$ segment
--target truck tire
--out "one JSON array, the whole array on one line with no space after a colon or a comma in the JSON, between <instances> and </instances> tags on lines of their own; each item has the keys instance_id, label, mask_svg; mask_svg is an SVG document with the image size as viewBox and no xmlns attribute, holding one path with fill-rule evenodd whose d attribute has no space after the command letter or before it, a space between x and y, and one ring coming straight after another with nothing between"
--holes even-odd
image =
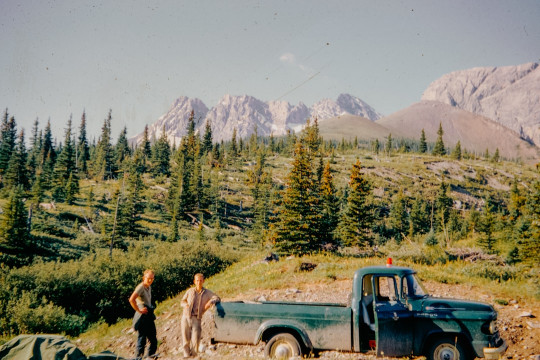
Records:
<instances>
[{"instance_id":1,"label":"truck tire","mask_svg":"<svg viewBox=\"0 0 540 360\"><path fill-rule=\"evenodd\" d=\"M273 336L267 343L265 349L265 356L270 359L289 359L294 357L298 357L302 355L300 344L294 336L288 333L280 333Z\"/></svg>"},{"instance_id":2,"label":"truck tire","mask_svg":"<svg viewBox=\"0 0 540 360\"><path fill-rule=\"evenodd\" d=\"M429 347L427 354L427 360L468 360L473 359L469 354L465 346L459 338L449 337L445 337L439 339L433 344Z\"/></svg>"}]
</instances>

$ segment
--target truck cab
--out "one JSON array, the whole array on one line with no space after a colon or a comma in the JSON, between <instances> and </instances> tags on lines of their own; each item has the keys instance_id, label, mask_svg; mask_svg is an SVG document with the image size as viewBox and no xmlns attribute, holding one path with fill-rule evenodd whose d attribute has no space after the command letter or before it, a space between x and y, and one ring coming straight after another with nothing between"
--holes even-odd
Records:
<instances>
[{"instance_id":1,"label":"truck cab","mask_svg":"<svg viewBox=\"0 0 540 360\"><path fill-rule=\"evenodd\" d=\"M429 296L417 277L416 272L410 268L389 266L377 266L358 269L354 274L352 299L353 321L359 322L353 326L353 333L357 328L359 333L353 335L355 351L375 349L378 356L411 356L425 355L429 359L467 359L477 357L485 357L489 359L497 359L506 348L506 344L500 337L496 327L496 312L492 306L483 303L453 299L446 299Z\"/></svg>"}]
</instances>

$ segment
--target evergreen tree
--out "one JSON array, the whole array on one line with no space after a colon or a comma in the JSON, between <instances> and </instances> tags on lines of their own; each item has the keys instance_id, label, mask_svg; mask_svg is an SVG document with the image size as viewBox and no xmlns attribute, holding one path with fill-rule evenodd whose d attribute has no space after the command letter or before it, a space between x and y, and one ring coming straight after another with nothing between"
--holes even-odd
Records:
<instances>
[{"instance_id":1,"label":"evergreen tree","mask_svg":"<svg viewBox=\"0 0 540 360\"><path fill-rule=\"evenodd\" d=\"M160 138L155 142L152 151L152 173L154 177L161 175L166 176L170 176L170 161L171 151L164 125L163 127Z\"/></svg>"},{"instance_id":2,"label":"evergreen tree","mask_svg":"<svg viewBox=\"0 0 540 360\"><path fill-rule=\"evenodd\" d=\"M287 186L282 195L282 202L278 216L278 221L274 225L272 239L277 250L288 254L303 254L315 252L321 249L321 229L322 221L319 191L312 168L306 147L302 141L297 141L292 168L288 176Z\"/></svg>"},{"instance_id":3,"label":"evergreen tree","mask_svg":"<svg viewBox=\"0 0 540 360\"><path fill-rule=\"evenodd\" d=\"M78 171L80 175L86 177L88 174L88 163L90 159L90 151L87 138L86 123L86 113L84 112L82 113L80 126L77 147L77 154L76 159Z\"/></svg>"},{"instance_id":4,"label":"evergreen tree","mask_svg":"<svg viewBox=\"0 0 540 360\"><path fill-rule=\"evenodd\" d=\"M454 150L451 155L453 159L460 160L462 159L462 154L460 141L458 140L454 149Z\"/></svg>"},{"instance_id":5,"label":"evergreen tree","mask_svg":"<svg viewBox=\"0 0 540 360\"><path fill-rule=\"evenodd\" d=\"M126 161L126 171L124 175L125 189L124 193L120 194L121 198L119 204L117 219L118 236L123 237L129 237L134 238L138 237L141 232L141 228L139 224L144 208L144 204L141 195L144 191L145 187L141 174L137 170L133 159L127 158Z\"/></svg>"},{"instance_id":6,"label":"evergreen tree","mask_svg":"<svg viewBox=\"0 0 540 360\"><path fill-rule=\"evenodd\" d=\"M51 130L50 123L50 119L49 119L45 128L45 131L43 135L43 141L41 149L41 156L42 154L41 164L45 165L48 160L49 164L48 167L53 170L57 155L54 147ZM46 175L52 176L52 172Z\"/></svg>"},{"instance_id":7,"label":"evergreen tree","mask_svg":"<svg viewBox=\"0 0 540 360\"><path fill-rule=\"evenodd\" d=\"M392 143L392 137L391 133L390 133L387 138L386 144L385 146L385 150L388 156L390 156L392 151L393 144Z\"/></svg>"},{"instance_id":8,"label":"evergreen tree","mask_svg":"<svg viewBox=\"0 0 540 360\"><path fill-rule=\"evenodd\" d=\"M93 174L97 179L102 180L110 179L114 178L113 163L113 153L111 143L111 130L112 110L109 110L108 116L104 121L102 128L101 135L96 146L93 167Z\"/></svg>"},{"instance_id":9,"label":"evergreen tree","mask_svg":"<svg viewBox=\"0 0 540 360\"><path fill-rule=\"evenodd\" d=\"M72 129L71 131L72 121L70 116L65 134L64 144L56 162L53 173L54 177L53 182L53 198L58 201L62 201L66 199L66 192L68 188L67 185L70 178L71 178L70 187L70 199L73 199L74 193L78 192L78 178L76 174L75 151L72 140Z\"/></svg>"},{"instance_id":10,"label":"evergreen tree","mask_svg":"<svg viewBox=\"0 0 540 360\"><path fill-rule=\"evenodd\" d=\"M27 153L25 145L24 128L20 133L19 137L8 163L8 167L5 174L5 186L12 189L20 186L23 190L27 190L29 187L29 175L27 167Z\"/></svg>"},{"instance_id":11,"label":"evergreen tree","mask_svg":"<svg viewBox=\"0 0 540 360\"><path fill-rule=\"evenodd\" d=\"M247 174L248 178L248 185L250 186L253 199L253 211L254 223L252 227L252 233L256 240L263 244L265 233L269 223L269 218L268 214L270 205L270 197L271 177L266 168L266 153L261 149L258 153L257 160L253 168L249 170Z\"/></svg>"},{"instance_id":12,"label":"evergreen tree","mask_svg":"<svg viewBox=\"0 0 540 360\"><path fill-rule=\"evenodd\" d=\"M361 171L361 164L359 159L353 164L348 185L348 190L347 205L340 221L340 233L342 243L346 246L354 246L365 247L373 245L373 236L372 232L373 218L370 202L371 185L368 180L363 177Z\"/></svg>"},{"instance_id":13,"label":"evergreen tree","mask_svg":"<svg viewBox=\"0 0 540 360\"><path fill-rule=\"evenodd\" d=\"M4 174L7 170L12 154L15 150L16 134L16 122L14 117L12 115L8 120L8 112L6 108L0 127L0 176Z\"/></svg>"},{"instance_id":14,"label":"evergreen tree","mask_svg":"<svg viewBox=\"0 0 540 360\"><path fill-rule=\"evenodd\" d=\"M336 244L335 233L339 222L340 202L334 183L330 163L327 162L322 173L321 184L322 217L322 226L321 233L323 245L332 245Z\"/></svg>"},{"instance_id":15,"label":"evergreen tree","mask_svg":"<svg viewBox=\"0 0 540 360\"><path fill-rule=\"evenodd\" d=\"M238 156L237 137L237 131L236 127L234 127L231 140L230 147L230 156L233 160L234 159Z\"/></svg>"},{"instance_id":16,"label":"evergreen tree","mask_svg":"<svg viewBox=\"0 0 540 360\"><path fill-rule=\"evenodd\" d=\"M492 158L492 162L496 163L500 161L500 155L499 150L497 147L496 150Z\"/></svg>"},{"instance_id":17,"label":"evergreen tree","mask_svg":"<svg viewBox=\"0 0 540 360\"><path fill-rule=\"evenodd\" d=\"M427 145L425 133L424 129L422 129L420 138L419 151L421 153L426 153L427 151Z\"/></svg>"},{"instance_id":18,"label":"evergreen tree","mask_svg":"<svg viewBox=\"0 0 540 360\"><path fill-rule=\"evenodd\" d=\"M453 205L453 201L448 195L448 185L443 181L440 186L437 195L435 202L435 209L436 213L437 225L443 232L448 246L450 241L448 233L447 225L449 221L450 217L450 211Z\"/></svg>"},{"instance_id":19,"label":"evergreen tree","mask_svg":"<svg viewBox=\"0 0 540 360\"><path fill-rule=\"evenodd\" d=\"M443 140L443 136L444 132L442 126L442 122L441 124L440 122L438 132L437 130L438 137L432 152L432 155L437 156L442 156L446 155L446 151L445 146Z\"/></svg>"},{"instance_id":20,"label":"evergreen tree","mask_svg":"<svg viewBox=\"0 0 540 360\"><path fill-rule=\"evenodd\" d=\"M380 143L378 139L375 139L373 147L373 150L376 155L378 155L380 151L380 147L381 147Z\"/></svg>"},{"instance_id":21,"label":"evergreen tree","mask_svg":"<svg viewBox=\"0 0 540 360\"><path fill-rule=\"evenodd\" d=\"M21 249L27 247L30 240L30 236L27 221L27 211L24 205L23 198L23 189L19 186L12 191L7 204L3 207L4 211L0 223L0 242L8 245L12 247Z\"/></svg>"},{"instance_id":22,"label":"evergreen tree","mask_svg":"<svg viewBox=\"0 0 540 360\"><path fill-rule=\"evenodd\" d=\"M39 157L41 150L41 138L39 130L39 122L37 117L33 125L32 132L32 136L30 140L30 148L28 153L27 162L27 166L30 183L34 181L38 167L41 167L41 162Z\"/></svg>"},{"instance_id":23,"label":"evergreen tree","mask_svg":"<svg viewBox=\"0 0 540 360\"><path fill-rule=\"evenodd\" d=\"M124 161L128 159L131 155L131 149L128 142L127 137L127 127L124 127L121 132L115 147L113 157L114 157L115 169L122 170Z\"/></svg>"},{"instance_id":24,"label":"evergreen tree","mask_svg":"<svg viewBox=\"0 0 540 360\"><path fill-rule=\"evenodd\" d=\"M409 216L407 210L407 206L405 197L401 188L398 193L394 197L390 208L390 212L388 218L389 226L395 238L398 243L402 240L404 235L406 234L409 229Z\"/></svg>"},{"instance_id":25,"label":"evergreen tree","mask_svg":"<svg viewBox=\"0 0 540 360\"><path fill-rule=\"evenodd\" d=\"M207 120L205 128L205 132L203 136L202 144L201 149L203 153L203 154L207 154L211 152L213 148L212 129L210 120Z\"/></svg>"},{"instance_id":26,"label":"evergreen tree","mask_svg":"<svg viewBox=\"0 0 540 360\"><path fill-rule=\"evenodd\" d=\"M428 232L431 228L430 215L428 208L428 203L421 196L417 196L412 203L411 209L409 217L409 236L413 237L412 236L416 234L424 234Z\"/></svg>"}]
</instances>

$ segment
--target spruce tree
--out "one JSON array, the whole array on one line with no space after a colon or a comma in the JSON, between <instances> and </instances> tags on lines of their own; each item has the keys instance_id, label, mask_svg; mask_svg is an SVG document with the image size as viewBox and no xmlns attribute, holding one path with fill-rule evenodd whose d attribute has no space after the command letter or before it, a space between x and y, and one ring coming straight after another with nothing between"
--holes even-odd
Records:
<instances>
[{"instance_id":1,"label":"spruce tree","mask_svg":"<svg viewBox=\"0 0 540 360\"><path fill-rule=\"evenodd\" d=\"M330 245L332 246L336 244L335 233L339 222L340 202L333 180L332 172L329 161L327 162L324 167L321 180L321 190L322 212L322 224L321 231L322 243L327 246Z\"/></svg>"},{"instance_id":2,"label":"spruce tree","mask_svg":"<svg viewBox=\"0 0 540 360\"><path fill-rule=\"evenodd\" d=\"M114 178L113 165L113 153L111 143L111 130L112 110L109 110L108 116L104 121L102 128L101 135L96 146L93 167L93 174L97 179L102 180L110 179Z\"/></svg>"},{"instance_id":3,"label":"spruce tree","mask_svg":"<svg viewBox=\"0 0 540 360\"><path fill-rule=\"evenodd\" d=\"M131 149L128 143L127 136L127 127L124 127L120 133L119 137L115 146L113 156L114 157L115 169L122 170L124 161L131 156Z\"/></svg>"},{"instance_id":4,"label":"spruce tree","mask_svg":"<svg viewBox=\"0 0 540 360\"><path fill-rule=\"evenodd\" d=\"M88 175L88 163L90 159L90 151L87 138L86 123L86 113L84 112L82 113L80 126L77 147L77 154L76 159L78 171L80 176L85 177Z\"/></svg>"},{"instance_id":5,"label":"spruce tree","mask_svg":"<svg viewBox=\"0 0 540 360\"><path fill-rule=\"evenodd\" d=\"M409 236L411 237L417 234L424 234L431 230L430 212L427 201L420 196L418 196L413 200L409 217Z\"/></svg>"},{"instance_id":6,"label":"spruce tree","mask_svg":"<svg viewBox=\"0 0 540 360\"><path fill-rule=\"evenodd\" d=\"M453 159L460 160L462 159L462 154L460 141L458 140L454 149L451 155Z\"/></svg>"},{"instance_id":7,"label":"spruce tree","mask_svg":"<svg viewBox=\"0 0 540 360\"><path fill-rule=\"evenodd\" d=\"M321 233L322 219L319 190L305 144L300 140L296 143L292 168L288 176L287 186L282 195L282 201L278 216L278 221L274 224L272 238L277 250L287 254L305 254L320 250L322 245Z\"/></svg>"},{"instance_id":8,"label":"spruce tree","mask_svg":"<svg viewBox=\"0 0 540 360\"><path fill-rule=\"evenodd\" d=\"M270 195L271 177L266 168L266 154L264 150L260 149L258 153L257 160L253 168L248 170L248 185L250 186L253 199L253 214L254 222L252 228L252 234L258 242L263 243L265 234L269 223L269 217L268 215L270 203Z\"/></svg>"},{"instance_id":9,"label":"spruce tree","mask_svg":"<svg viewBox=\"0 0 540 360\"><path fill-rule=\"evenodd\" d=\"M54 163L55 165L57 155L54 146L53 141L50 124L50 119L49 119L45 128L43 136L43 142L41 148L41 164L45 164L48 160L50 169L54 168Z\"/></svg>"},{"instance_id":10,"label":"spruce tree","mask_svg":"<svg viewBox=\"0 0 540 360\"><path fill-rule=\"evenodd\" d=\"M4 178L5 186L12 189L20 186L24 190L29 189L29 175L27 167L27 153L25 145L24 128L20 133L19 137L11 156Z\"/></svg>"},{"instance_id":11,"label":"spruce tree","mask_svg":"<svg viewBox=\"0 0 540 360\"><path fill-rule=\"evenodd\" d=\"M204 133L201 147L202 153L206 155L207 154L211 152L213 148L212 129L210 120L207 120L206 123L205 129L205 133Z\"/></svg>"},{"instance_id":12,"label":"spruce tree","mask_svg":"<svg viewBox=\"0 0 540 360\"><path fill-rule=\"evenodd\" d=\"M237 138L237 131L236 127L234 127L231 140L230 147L230 152L229 150L230 157L231 159L235 159L238 155Z\"/></svg>"},{"instance_id":13,"label":"spruce tree","mask_svg":"<svg viewBox=\"0 0 540 360\"><path fill-rule=\"evenodd\" d=\"M427 145L425 133L424 129L422 129L420 139L419 148L419 152L422 153L426 153L427 151Z\"/></svg>"},{"instance_id":14,"label":"spruce tree","mask_svg":"<svg viewBox=\"0 0 540 360\"><path fill-rule=\"evenodd\" d=\"M66 194L68 181L71 177L70 190L70 198L72 202L74 194L78 192L78 178L76 173L75 150L72 139L72 121L70 116L65 133L64 144L55 164L53 175L53 198L58 201L64 201L66 198Z\"/></svg>"},{"instance_id":15,"label":"spruce tree","mask_svg":"<svg viewBox=\"0 0 540 360\"><path fill-rule=\"evenodd\" d=\"M442 126L442 122L441 124L440 122L438 132L437 130L438 137L432 152L432 155L437 156L442 156L446 155L446 151L445 146L443 140L443 136L444 132Z\"/></svg>"},{"instance_id":16,"label":"spruce tree","mask_svg":"<svg viewBox=\"0 0 540 360\"><path fill-rule=\"evenodd\" d=\"M370 201L371 185L367 179L361 174L361 164L359 159L352 165L351 174L348 185L348 190L347 205L340 221L340 234L343 245L348 246L368 247L373 245L373 234L372 232L373 218Z\"/></svg>"},{"instance_id":17,"label":"spruce tree","mask_svg":"<svg viewBox=\"0 0 540 360\"><path fill-rule=\"evenodd\" d=\"M171 151L164 125L163 127L160 138L155 142L152 148L152 173L154 177L161 175L166 176L170 176L170 161Z\"/></svg>"},{"instance_id":18,"label":"spruce tree","mask_svg":"<svg viewBox=\"0 0 540 360\"><path fill-rule=\"evenodd\" d=\"M388 217L389 226L392 232L394 237L398 243L402 240L404 235L408 232L409 228L409 217L407 209L407 205L405 197L401 188L398 193L394 197L391 205L390 210Z\"/></svg>"},{"instance_id":19,"label":"spruce tree","mask_svg":"<svg viewBox=\"0 0 540 360\"><path fill-rule=\"evenodd\" d=\"M500 149L496 148L495 152L491 160L492 162L496 163L500 161L500 155L499 150Z\"/></svg>"},{"instance_id":20,"label":"spruce tree","mask_svg":"<svg viewBox=\"0 0 540 360\"><path fill-rule=\"evenodd\" d=\"M390 133L387 138L387 140L385 146L385 150L388 156L390 156L392 151L393 146L392 141L392 137L391 133Z\"/></svg>"},{"instance_id":21,"label":"spruce tree","mask_svg":"<svg viewBox=\"0 0 540 360\"><path fill-rule=\"evenodd\" d=\"M4 211L0 220L0 242L12 247L19 249L23 249L27 247L30 240L30 236L27 221L27 212L23 200L23 190L21 186L12 191L7 204L3 207Z\"/></svg>"},{"instance_id":22,"label":"spruce tree","mask_svg":"<svg viewBox=\"0 0 540 360\"><path fill-rule=\"evenodd\" d=\"M11 158L12 154L15 150L16 134L16 122L14 117L12 115L8 120L8 112L6 108L0 127L0 176L4 174L8 168L9 162Z\"/></svg>"},{"instance_id":23,"label":"spruce tree","mask_svg":"<svg viewBox=\"0 0 540 360\"><path fill-rule=\"evenodd\" d=\"M33 124L32 131L32 136L30 140L30 148L28 152L27 163L28 175L31 184L34 181L38 167L41 167L41 162L39 157L41 150L41 141L39 129L39 122L37 117Z\"/></svg>"}]
</instances>

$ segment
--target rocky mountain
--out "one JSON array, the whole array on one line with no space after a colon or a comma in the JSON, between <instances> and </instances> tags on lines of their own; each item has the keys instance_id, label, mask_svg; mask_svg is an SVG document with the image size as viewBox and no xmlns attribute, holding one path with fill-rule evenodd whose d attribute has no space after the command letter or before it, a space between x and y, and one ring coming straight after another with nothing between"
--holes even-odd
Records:
<instances>
[{"instance_id":1,"label":"rocky mountain","mask_svg":"<svg viewBox=\"0 0 540 360\"><path fill-rule=\"evenodd\" d=\"M218 103L210 109L199 99L192 99L184 96L177 99L166 114L162 115L154 124L149 125L149 138L158 138L165 129L170 142L178 144L182 137L186 134L187 124L192 108L196 118L196 130L203 134L206 122L211 121L214 141L230 140L236 127L238 137L247 138L256 130L259 135L266 136L273 134L277 136L286 134L288 130L299 131L305 124L307 119L317 117L320 122L339 116L347 114L365 117L373 121L382 117L373 108L360 99L348 94L341 94L336 101L328 99L321 100L309 108L301 102L295 106L283 101L275 101L265 102L248 95L238 96L226 95L222 97ZM138 142L142 139L142 133L130 140Z\"/></svg>"},{"instance_id":2,"label":"rocky mountain","mask_svg":"<svg viewBox=\"0 0 540 360\"><path fill-rule=\"evenodd\" d=\"M445 75L432 83L424 92L421 100L437 101L484 116L497 122L518 133L523 138L540 146L540 68L538 62L515 66L474 68L467 70L453 72Z\"/></svg>"},{"instance_id":3,"label":"rocky mountain","mask_svg":"<svg viewBox=\"0 0 540 360\"><path fill-rule=\"evenodd\" d=\"M443 140L446 146L452 149L459 140L462 148L474 152L482 156L486 149L493 155L497 148L502 156L509 159L520 159L528 163L536 162L540 155L540 149L521 138L519 134L496 122L483 116L437 101L421 101L375 122L377 124L389 130L394 138L401 137L419 139L423 128L428 142L435 142L437 138L437 133L440 123L444 130Z\"/></svg>"}]
</instances>

